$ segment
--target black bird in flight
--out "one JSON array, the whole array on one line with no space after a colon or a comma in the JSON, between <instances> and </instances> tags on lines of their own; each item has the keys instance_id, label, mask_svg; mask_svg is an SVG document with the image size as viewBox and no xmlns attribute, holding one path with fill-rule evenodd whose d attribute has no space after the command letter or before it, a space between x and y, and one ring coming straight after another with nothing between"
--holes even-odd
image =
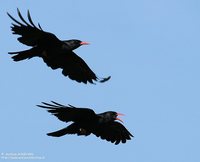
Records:
<instances>
[{"instance_id":1,"label":"black bird in flight","mask_svg":"<svg viewBox=\"0 0 200 162\"><path fill-rule=\"evenodd\" d=\"M38 23L38 27L34 24L31 18L29 10L27 14L29 22L25 21L20 12L17 8L19 18L21 19L21 23L14 18L7 12L8 16L16 23L12 23L11 29L14 34L21 35L18 39L19 42L28 46L31 46L32 48L27 50L15 52L9 52L9 54L15 55L12 57L14 61L20 61L25 59L29 59L33 57L41 57L46 64L54 70L59 68L63 69L62 74L69 77L70 79L87 84L87 82L92 83L95 81L104 82L110 79L110 76L106 78L101 78L97 77L95 73L91 70L84 60L74 53L73 50L83 45L88 45L89 43L74 39L61 41L53 34L49 32L44 31Z\"/></svg>"},{"instance_id":2,"label":"black bird in flight","mask_svg":"<svg viewBox=\"0 0 200 162\"><path fill-rule=\"evenodd\" d=\"M42 101L43 105L37 105L37 106L48 109L48 113L49 112L54 115L59 119L64 122L71 122L73 123L68 126L60 130L53 132L47 134L47 135L55 137L59 137L68 134L74 134L87 136L91 134L92 133L104 140L104 139L113 143L118 144L121 142L125 144L127 140L130 140L133 135L120 123L114 120L118 120L122 122L123 121L116 116L120 115L124 115L113 111L108 111L103 113L97 114L91 109L87 108L78 108L71 105L68 106L62 105L51 100L51 104L43 102Z\"/></svg>"}]
</instances>

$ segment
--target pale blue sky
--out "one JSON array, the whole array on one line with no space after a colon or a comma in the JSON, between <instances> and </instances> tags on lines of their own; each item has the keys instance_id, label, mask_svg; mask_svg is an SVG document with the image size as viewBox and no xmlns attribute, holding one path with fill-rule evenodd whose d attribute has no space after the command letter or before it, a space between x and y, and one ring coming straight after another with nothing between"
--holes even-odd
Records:
<instances>
[{"instance_id":1,"label":"pale blue sky","mask_svg":"<svg viewBox=\"0 0 200 162\"><path fill-rule=\"evenodd\" d=\"M200 54L200 0L194 0L123 0L97 1L87 0L27 1L20 1L7 0L1 2L0 15L1 26L0 30L1 36L0 42L1 46L0 64L1 82L0 86L1 92L1 101L0 124L1 131L0 148L0 153L13 152L30 152L40 156L45 156L44 161L50 162L59 161L67 161L76 162L80 161L95 162L111 161L116 162L126 161L131 162L200 162L199 152L200 148ZM7 10L12 16L17 17L17 6L25 17L28 8L31 13L33 21L41 24L43 30L51 32L61 39L68 39L75 38L91 42L91 46L84 46L76 50L77 54L82 57L99 76L112 76L111 80L105 84L89 85L79 84L62 76L61 70L52 70L45 65L41 59L37 58L16 63L7 55L8 51L14 51L28 49L28 47L21 44L16 40L17 36L11 34L10 27L12 22L6 14ZM123 118L125 126L134 134L135 138L125 144L115 145L99 139L92 135L88 137L66 136L59 138L53 138L46 135L46 133L65 127L66 123L62 122L44 110L34 106L42 101L54 100L63 104L71 104L75 106L92 107L97 113L112 110L127 114Z\"/></svg>"}]
</instances>

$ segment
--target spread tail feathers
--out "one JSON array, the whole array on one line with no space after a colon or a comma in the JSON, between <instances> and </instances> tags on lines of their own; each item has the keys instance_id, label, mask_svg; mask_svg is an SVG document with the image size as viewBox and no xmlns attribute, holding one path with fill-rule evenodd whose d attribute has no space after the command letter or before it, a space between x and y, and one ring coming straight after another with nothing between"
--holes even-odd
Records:
<instances>
[{"instance_id":1,"label":"spread tail feathers","mask_svg":"<svg viewBox=\"0 0 200 162\"><path fill-rule=\"evenodd\" d=\"M19 61L32 58L32 57L37 56L38 56L38 50L35 49L35 48L31 48L33 49L22 51L14 52L10 52L8 53L15 56L12 56L13 60L15 61Z\"/></svg>"}]
</instances>

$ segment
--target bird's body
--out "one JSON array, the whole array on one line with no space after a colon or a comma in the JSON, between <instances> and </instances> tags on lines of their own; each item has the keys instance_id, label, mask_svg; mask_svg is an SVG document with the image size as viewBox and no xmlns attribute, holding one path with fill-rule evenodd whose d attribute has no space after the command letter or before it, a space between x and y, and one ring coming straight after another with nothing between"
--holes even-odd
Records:
<instances>
[{"instance_id":1,"label":"bird's body","mask_svg":"<svg viewBox=\"0 0 200 162\"><path fill-rule=\"evenodd\" d=\"M104 82L110 79L110 77L104 78L99 79L93 71L89 67L84 60L74 53L73 50L83 45L87 45L89 43L74 39L62 41L58 39L55 35L49 32L44 31L38 23L38 27L34 24L31 18L29 11L28 12L28 17L29 23L25 21L18 9L18 13L20 20L21 18L22 23L14 19L8 12L8 15L16 24L13 23L12 30L14 34L21 35L18 39L19 42L28 46L31 46L32 48L24 51L12 52L8 53L15 55L12 57L14 61L20 61L25 59L29 59L33 57L41 57L46 64L53 69L57 69L59 68L63 69L62 74L69 77L69 78L78 82L82 82L86 84L87 82L92 83L95 81Z\"/></svg>"},{"instance_id":2,"label":"bird's body","mask_svg":"<svg viewBox=\"0 0 200 162\"><path fill-rule=\"evenodd\" d=\"M49 112L56 116L59 119L64 122L73 122L72 124L63 129L50 133L47 134L50 136L59 137L68 134L73 134L89 136L91 133L96 135L96 136L116 144L119 144L120 142L124 143L128 140L130 140L133 135L120 123L114 120L118 120L122 121L116 117L121 114L111 111L105 112L100 114L96 114L92 109L86 108L78 108L70 105L68 106L62 105L52 101L52 104L46 103L43 102L44 105L38 105L38 106L43 108L47 108Z\"/></svg>"}]
</instances>

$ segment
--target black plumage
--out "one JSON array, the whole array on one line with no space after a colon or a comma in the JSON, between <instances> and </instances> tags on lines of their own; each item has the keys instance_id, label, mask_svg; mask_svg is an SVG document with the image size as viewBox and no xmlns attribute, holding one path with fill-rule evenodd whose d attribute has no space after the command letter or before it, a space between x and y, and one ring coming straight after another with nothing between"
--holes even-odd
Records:
<instances>
[{"instance_id":1,"label":"black plumage","mask_svg":"<svg viewBox=\"0 0 200 162\"><path fill-rule=\"evenodd\" d=\"M84 60L74 53L73 50L81 46L81 45L85 45L89 44L89 43L74 39L62 41L58 39L55 35L49 32L45 32L41 27L39 23L37 27L32 21L29 10L27 14L29 23L23 17L18 9L18 15L21 20L21 23L14 18L7 12L8 16L16 23L12 23L12 28L13 34L20 35L18 41L28 46L31 46L32 48L23 51L13 52L9 52L9 54L15 55L12 57L14 61L20 61L25 59L29 59L33 57L41 57L46 64L53 69L57 69L59 68L63 69L62 74L69 77L70 79L87 84L87 82L92 83L95 81L104 82L110 79L110 76L106 78L101 78L97 77L95 73L89 67Z\"/></svg>"},{"instance_id":2,"label":"black plumage","mask_svg":"<svg viewBox=\"0 0 200 162\"><path fill-rule=\"evenodd\" d=\"M48 109L48 113L49 112L54 115L60 120L64 122L72 122L72 124L71 124L65 128L51 133L46 134L50 136L59 137L68 134L73 134L89 136L92 133L96 135L96 136L116 144L116 145L120 143L120 142L124 143L128 140L130 140L133 135L120 123L115 120L117 120L122 121L117 116L122 114L112 111L108 111L100 114L96 114L92 109L86 108L78 108L71 105L68 106L62 105L53 101L52 102L51 104L43 102L42 101L43 105L37 105L37 106Z\"/></svg>"}]
</instances>

